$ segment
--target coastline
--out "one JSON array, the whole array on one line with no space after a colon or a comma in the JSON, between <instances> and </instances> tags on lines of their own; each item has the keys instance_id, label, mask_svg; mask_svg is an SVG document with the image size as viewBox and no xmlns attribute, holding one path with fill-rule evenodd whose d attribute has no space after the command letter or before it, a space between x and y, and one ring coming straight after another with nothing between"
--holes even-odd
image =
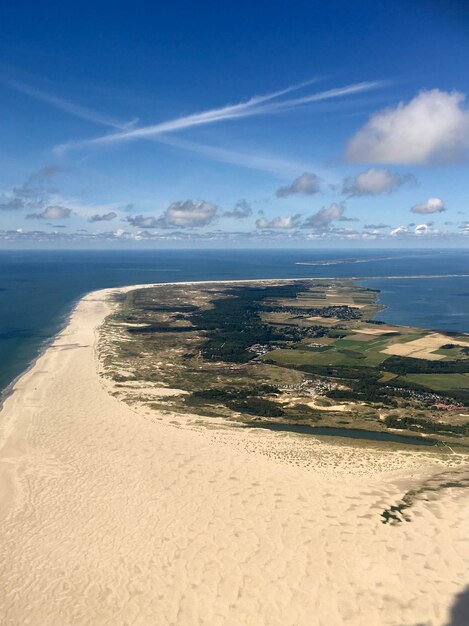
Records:
<instances>
[{"instance_id":1,"label":"coastline","mask_svg":"<svg viewBox=\"0 0 469 626\"><path fill-rule=\"evenodd\" d=\"M270 281L286 282L293 281L298 282L310 280L324 281L325 280L351 280L359 282L363 281L403 279L409 279L460 278L468 278L469 274L445 274L443 275L417 275L375 276L365 277L361 276L343 277L334 276L324 277L259 278L257 279L240 279L197 281L188 281L161 283L146 283L138 285L127 285L109 289L115 289L136 288L148 286L156 286L160 284L184 284L223 283L238 282L240 283L262 281ZM36 362L47 349L57 335L67 326L75 308L82 298L88 294L84 293L70 302L55 333L45 339L26 364L23 370L14 376L6 386L0 389L0 409L8 396L13 392L16 382L20 379L33 367ZM304 263L296 262L297 265L313 265L314 263ZM381 305L383 309L390 308L386 305ZM441 330L438 327L431 330Z\"/></svg>"},{"instance_id":2,"label":"coastline","mask_svg":"<svg viewBox=\"0 0 469 626\"><path fill-rule=\"evenodd\" d=\"M63 315L62 321L56 333L45 339L44 340L38 349L36 353L31 359L24 370L14 377L8 385L0 390L0 413L1 413L4 402L14 392L15 384L33 368L40 357L45 354L45 353L54 341L69 324L72 316L81 299L88 294L84 294L84 295L76 299L71 303L69 311Z\"/></svg>"},{"instance_id":3,"label":"coastline","mask_svg":"<svg viewBox=\"0 0 469 626\"><path fill-rule=\"evenodd\" d=\"M423 496L413 504L410 523L383 524L381 512L401 501L410 488L417 490L440 473L461 471L457 456L438 459L435 453L369 450L272 433L208 428L203 421L136 411L112 397L99 375L96 347L100 326L113 307L109 295L170 282L91 291L76 303L65 326L13 385L0 410L0 519L0 613L5 624L34 623L47 624L243 624L340 625L425 623L444 626L456 595L463 590L469 554L464 529L469 507L460 490L443 491L433 503ZM182 282L178 285L260 282L248 280ZM319 279L266 279L276 283Z\"/></svg>"}]
</instances>

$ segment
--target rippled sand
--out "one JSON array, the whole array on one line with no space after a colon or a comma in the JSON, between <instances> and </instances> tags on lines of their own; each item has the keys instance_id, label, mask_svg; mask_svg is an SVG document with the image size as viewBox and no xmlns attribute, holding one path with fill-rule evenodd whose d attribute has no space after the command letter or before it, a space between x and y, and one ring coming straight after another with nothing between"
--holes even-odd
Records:
<instances>
[{"instance_id":1,"label":"rippled sand","mask_svg":"<svg viewBox=\"0 0 469 626\"><path fill-rule=\"evenodd\" d=\"M111 308L106 291L90 293L78 305L68 325L30 371L19 380L0 413L0 621L1 625L172 625L333 626L337 625L400 626L463 624L464 591L469 582L469 502L464 487L468 475L463 457L388 448L352 447L266 431L208 427L184 416L165 417L154 412L139 413L113 397L99 373L96 349L97 329ZM402 503L409 505L393 513L397 520L384 524L383 512Z\"/></svg>"}]
</instances>

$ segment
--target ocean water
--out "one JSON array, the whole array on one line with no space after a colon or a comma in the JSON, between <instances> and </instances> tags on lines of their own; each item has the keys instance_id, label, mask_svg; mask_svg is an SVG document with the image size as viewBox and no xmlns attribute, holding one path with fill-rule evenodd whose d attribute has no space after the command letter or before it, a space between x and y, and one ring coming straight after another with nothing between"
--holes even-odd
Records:
<instances>
[{"instance_id":1,"label":"ocean water","mask_svg":"<svg viewBox=\"0 0 469 626\"><path fill-rule=\"evenodd\" d=\"M183 281L271 278L328 277L362 277L364 285L380 290L380 301L387 307L378 317L391 322L445 330L469 332L469 277L410 279L406 278L378 279L388 276L451 274L469 274L469 251L400 251L310 250L189 250L123 251L0 251L0 390L6 388L38 354L47 341L62 327L77 300L90 290L133 284ZM370 277L379 277L374 280L365 280Z\"/></svg>"}]
</instances>

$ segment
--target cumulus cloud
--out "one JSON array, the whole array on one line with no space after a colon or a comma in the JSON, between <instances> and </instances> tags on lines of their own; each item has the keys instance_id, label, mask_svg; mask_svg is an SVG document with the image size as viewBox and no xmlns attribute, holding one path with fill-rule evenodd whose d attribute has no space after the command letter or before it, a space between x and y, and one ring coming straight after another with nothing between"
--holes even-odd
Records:
<instances>
[{"instance_id":1,"label":"cumulus cloud","mask_svg":"<svg viewBox=\"0 0 469 626\"><path fill-rule=\"evenodd\" d=\"M159 217L140 215L126 217L126 221L133 226L140 228L152 229L155 228L165 229L176 228L193 228L207 225L214 221L218 216L218 206L202 200L193 200L189 200L172 203Z\"/></svg>"},{"instance_id":2,"label":"cumulus cloud","mask_svg":"<svg viewBox=\"0 0 469 626\"><path fill-rule=\"evenodd\" d=\"M420 236L428 234L431 229L431 226L427 224L420 224L415 227L414 231L416 235Z\"/></svg>"},{"instance_id":3,"label":"cumulus cloud","mask_svg":"<svg viewBox=\"0 0 469 626\"><path fill-rule=\"evenodd\" d=\"M63 219L70 218L72 214L72 209L58 205L56 206L47 206L43 211L30 214L26 215L26 219L43 219L50 220Z\"/></svg>"},{"instance_id":4,"label":"cumulus cloud","mask_svg":"<svg viewBox=\"0 0 469 626\"><path fill-rule=\"evenodd\" d=\"M0 210L21 210L27 208L27 204L23 198L16 196L8 199L4 199L4 201L0 203Z\"/></svg>"},{"instance_id":5,"label":"cumulus cloud","mask_svg":"<svg viewBox=\"0 0 469 626\"><path fill-rule=\"evenodd\" d=\"M217 205L201 200L189 199L189 200L172 203L166 210L158 220L158 225L162 228L174 228L172 227L186 228L201 227L210 224L218 215L218 209Z\"/></svg>"},{"instance_id":6,"label":"cumulus cloud","mask_svg":"<svg viewBox=\"0 0 469 626\"><path fill-rule=\"evenodd\" d=\"M413 213L420 214L431 214L438 213L442 212L446 210L442 199L435 197L430 197L425 202L415 205L409 210Z\"/></svg>"},{"instance_id":7,"label":"cumulus cloud","mask_svg":"<svg viewBox=\"0 0 469 626\"><path fill-rule=\"evenodd\" d=\"M232 211L226 211L223 213L223 217L238 219L244 219L252 215L253 211L251 205L244 199L240 199L235 205Z\"/></svg>"},{"instance_id":8,"label":"cumulus cloud","mask_svg":"<svg viewBox=\"0 0 469 626\"><path fill-rule=\"evenodd\" d=\"M389 237L407 237L411 236L422 237L427 236L436 237L440 237L446 234L433 227L433 222L428 222L430 223L425 223L416 225L414 224L410 224L407 226L400 226L391 230L389 233Z\"/></svg>"},{"instance_id":9,"label":"cumulus cloud","mask_svg":"<svg viewBox=\"0 0 469 626\"><path fill-rule=\"evenodd\" d=\"M395 174L385 169L379 169L371 168L354 177L349 177L344 180L342 192L349 196L360 196L379 195L385 193L390 193L397 190L403 185L414 181L414 177L410 174L403 175Z\"/></svg>"},{"instance_id":10,"label":"cumulus cloud","mask_svg":"<svg viewBox=\"0 0 469 626\"><path fill-rule=\"evenodd\" d=\"M90 217L88 221L91 222L111 221L117 217L117 213L113 211L103 214L95 214Z\"/></svg>"},{"instance_id":11,"label":"cumulus cloud","mask_svg":"<svg viewBox=\"0 0 469 626\"><path fill-rule=\"evenodd\" d=\"M349 141L346 150L346 156L349 161L360 163L381 163L420 164L450 162L467 158L469 151L469 111L465 102L465 95L458 92L448 92L434 89L421 92L408 103L401 102L394 108L387 108L372 115L368 121Z\"/></svg>"},{"instance_id":12,"label":"cumulus cloud","mask_svg":"<svg viewBox=\"0 0 469 626\"><path fill-rule=\"evenodd\" d=\"M279 216L269 220L265 218L260 218L256 220L256 227L259 229L268 230L272 229L277 230L286 230L294 228L298 226L301 216L299 213L294 215L288 216L283 217Z\"/></svg>"},{"instance_id":13,"label":"cumulus cloud","mask_svg":"<svg viewBox=\"0 0 469 626\"><path fill-rule=\"evenodd\" d=\"M63 170L56 166L47 166L31 174L20 186L14 187L5 195L0 202L0 210L23 210L27 209L31 210L43 208L47 203L50 194L58 191L47 187L54 175Z\"/></svg>"},{"instance_id":14,"label":"cumulus cloud","mask_svg":"<svg viewBox=\"0 0 469 626\"><path fill-rule=\"evenodd\" d=\"M306 219L302 225L302 228L327 229L333 221L344 221L344 213L345 207L344 203L333 203L328 207L324 207L314 214Z\"/></svg>"},{"instance_id":15,"label":"cumulus cloud","mask_svg":"<svg viewBox=\"0 0 469 626\"><path fill-rule=\"evenodd\" d=\"M318 176L313 173L305 172L298 177L288 186L280 187L276 192L276 197L283 198L298 194L307 195L312 195L320 191L320 180Z\"/></svg>"},{"instance_id":16,"label":"cumulus cloud","mask_svg":"<svg viewBox=\"0 0 469 626\"><path fill-rule=\"evenodd\" d=\"M131 225L140 228L158 228L158 218L151 216L145 216L140 214L135 216L127 216L126 221Z\"/></svg>"},{"instance_id":17,"label":"cumulus cloud","mask_svg":"<svg viewBox=\"0 0 469 626\"><path fill-rule=\"evenodd\" d=\"M387 228L390 228L390 226L383 223L380 223L376 224L367 224L363 226L364 229L375 230L379 230Z\"/></svg>"}]
</instances>

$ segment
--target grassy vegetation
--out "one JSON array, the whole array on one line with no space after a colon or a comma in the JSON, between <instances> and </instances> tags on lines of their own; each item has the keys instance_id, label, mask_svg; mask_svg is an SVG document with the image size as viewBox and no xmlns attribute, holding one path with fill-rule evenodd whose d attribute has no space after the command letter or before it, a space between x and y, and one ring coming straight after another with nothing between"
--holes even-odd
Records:
<instances>
[{"instance_id":1,"label":"grassy vegetation","mask_svg":"<svg viewBox=\"0 0 469 626\"><path fill-rule=\"evenodd\" d=\"M462 374L409 374L404 376L403 379L437 391L450 391L460 389L469 391L469 373L464 373Z\"/></svg>"}]
</instances>

